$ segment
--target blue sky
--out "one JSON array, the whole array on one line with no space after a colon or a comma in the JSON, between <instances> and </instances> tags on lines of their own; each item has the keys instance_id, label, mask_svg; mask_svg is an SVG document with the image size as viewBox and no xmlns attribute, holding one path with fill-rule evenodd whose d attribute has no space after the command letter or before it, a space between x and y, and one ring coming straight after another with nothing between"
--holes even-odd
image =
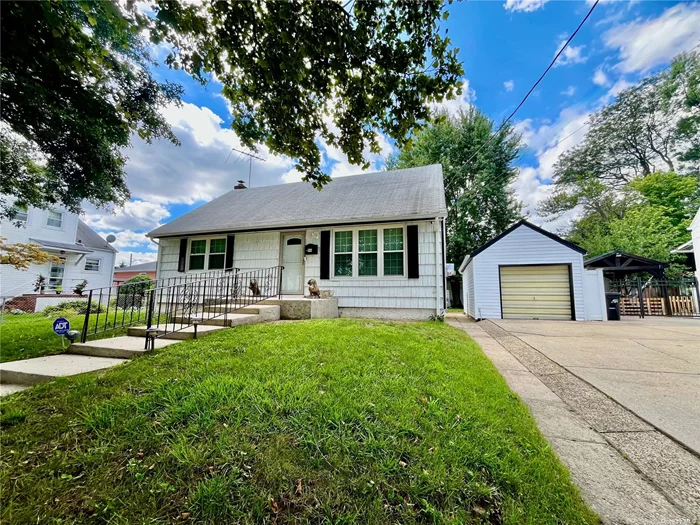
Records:
<instances>
[{"instance_id":1,"label":"blue sky","mask_svg":"<svg viewBox=\"0 0 700 525\"><path fill-rule=\"evenodd\" d=\"M673 56L700 43L700 5L696 2L624 2L602 1L558 62L513 119L527 146L519 162L520 175L513 187L531 220L553 231L565 225L571 215L549 224L535 214L534 204L548 194L552 167L559 154L584 139L588 115L629 85L667 65ZM229 111L216 83L203 87L181 72L159 67L154 70L159 79L179 82L186 88L182 106L165 108L164 114L183 144L180 148L161 142L149 146L136 139L126 154L129 158L127 171L132 200L125 207L108 212L86 209L86 220L101 233L115 233L121 260L140 262L154 259L156 246L144 237L146 232L233 188L239 177L248 181L248 164L234 153L226 163L230 149L241 145L230 127ZM499 123L514 109L592 5L584 1L504 0L459 2L450 5L450 17L444 24L464 66L463 92L458 99L442 103L449 112L474 104ZM252 186L299 181L291 160L272 155L264 148L260 149L267 162L253 164ZM360 174L360 168L349 164L341 151L321 143L325 171L335 177ZM394 151L391 142L380 136L382 155L367 154L373 172L382 168L385 156Z\"/></svg>"}]
</instances>

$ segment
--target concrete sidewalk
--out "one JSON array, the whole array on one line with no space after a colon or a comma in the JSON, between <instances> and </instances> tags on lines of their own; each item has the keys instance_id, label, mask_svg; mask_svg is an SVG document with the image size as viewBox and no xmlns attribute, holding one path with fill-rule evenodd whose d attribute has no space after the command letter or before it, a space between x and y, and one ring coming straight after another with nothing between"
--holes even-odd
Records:
<instances>
[{"instance_id":1,"label":"concrete sidewalk","mask_svg":"<svg viewBox=\"0 0 700 525\"><path fill-rule=\"evenodd\" d=\"M540 429L569 471L588 503L601 517L605 523L624 524L692 524L700 520L700 459L599 391L505 330L488 321L473 323L465 315L451 314L446 317L449 324L468 333L481 347L507 381L512 390L527 404Z\"/></svg>"}]
</instances>

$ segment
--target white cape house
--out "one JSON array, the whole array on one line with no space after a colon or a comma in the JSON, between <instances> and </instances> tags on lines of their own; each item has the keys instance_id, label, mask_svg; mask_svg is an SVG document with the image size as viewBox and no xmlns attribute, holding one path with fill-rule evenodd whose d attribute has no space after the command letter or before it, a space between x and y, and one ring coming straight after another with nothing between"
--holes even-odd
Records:
<instances>
[{"instance_id":1,"label":"white cape house","mask_svg":"<svg viewBox=\"0 0 700 525\"><path fill-rule=\"evenodd\" d=\"M282 295L308 295L307 282L314 278L322 291L328 291L337 298L340 316L404 319L424 319L445 310L445 227L446 209L442 170L440 164L423 167L366 174L335 179L319 191L306 182L233 190L149 233L158 243L157 275L159 279L233 268L246 271L282 266Z\"/></svg>"}]
</instances>

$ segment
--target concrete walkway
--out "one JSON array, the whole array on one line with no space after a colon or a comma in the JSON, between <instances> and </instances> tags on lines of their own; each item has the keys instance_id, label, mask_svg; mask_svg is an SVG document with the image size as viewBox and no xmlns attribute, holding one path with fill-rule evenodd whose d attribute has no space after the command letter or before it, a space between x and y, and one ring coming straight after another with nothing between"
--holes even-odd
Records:
<instances>
[{"instance_id":1,"label":"concrete walkway","mask_svg":"<svg viewBox=\"0 0 700 525\"><path fill-rule=\"evenodd\" d=\"M610 398L498 325L489 321L474 323L461 314L449 314L446 319L449 324L468 333L481 347L507 381L512 390L526 403L541 430L571 474L586 501L601 517L605 523L638 525L667 523L690 525L700 520L700 459Z\"/></svg>"},{"instance_id":2,"label":"concrete walkway","mask_svg":"<svg viewBox=\"0 0 700 525\"><path fill-rule=\"evenodd\" d=\"M91 341L84 343L74 343L68 348L67 353L36 358L8 362L0 364L0 396L10 395L42 382L49 381L57 377L62 377L103 370L126 362L131 359L147 353L145 346L146 328L137 326L128 328L128 335ZM226 319L217 318L205 319L197 328L197 338L231 327L280 319L280 307L276 305L256 305L241 309L240 313L228 315ZM179 331L169 333L155 340L155 348L159 349L195 337L195 328L191 326ZM186 324L190 320L182 319Z\"/></svg>"}]
</instances>

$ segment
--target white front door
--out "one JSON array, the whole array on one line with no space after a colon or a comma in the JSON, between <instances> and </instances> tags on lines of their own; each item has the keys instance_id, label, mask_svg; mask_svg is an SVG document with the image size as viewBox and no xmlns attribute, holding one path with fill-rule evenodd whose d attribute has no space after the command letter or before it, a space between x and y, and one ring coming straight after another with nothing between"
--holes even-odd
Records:
<instances>
[{"instance_id":1,"label":"white front door","mask_svg":"<svg viewBox=\"0 0 700 525\"><path fill-rule=\"evenodd\" d=\"M295 233L297 234L284 234L282 237L282 262L283 270L282 293L294 294L303 293L304 261L304 238L303 234Z\"/></svg>"}]
</instances>

